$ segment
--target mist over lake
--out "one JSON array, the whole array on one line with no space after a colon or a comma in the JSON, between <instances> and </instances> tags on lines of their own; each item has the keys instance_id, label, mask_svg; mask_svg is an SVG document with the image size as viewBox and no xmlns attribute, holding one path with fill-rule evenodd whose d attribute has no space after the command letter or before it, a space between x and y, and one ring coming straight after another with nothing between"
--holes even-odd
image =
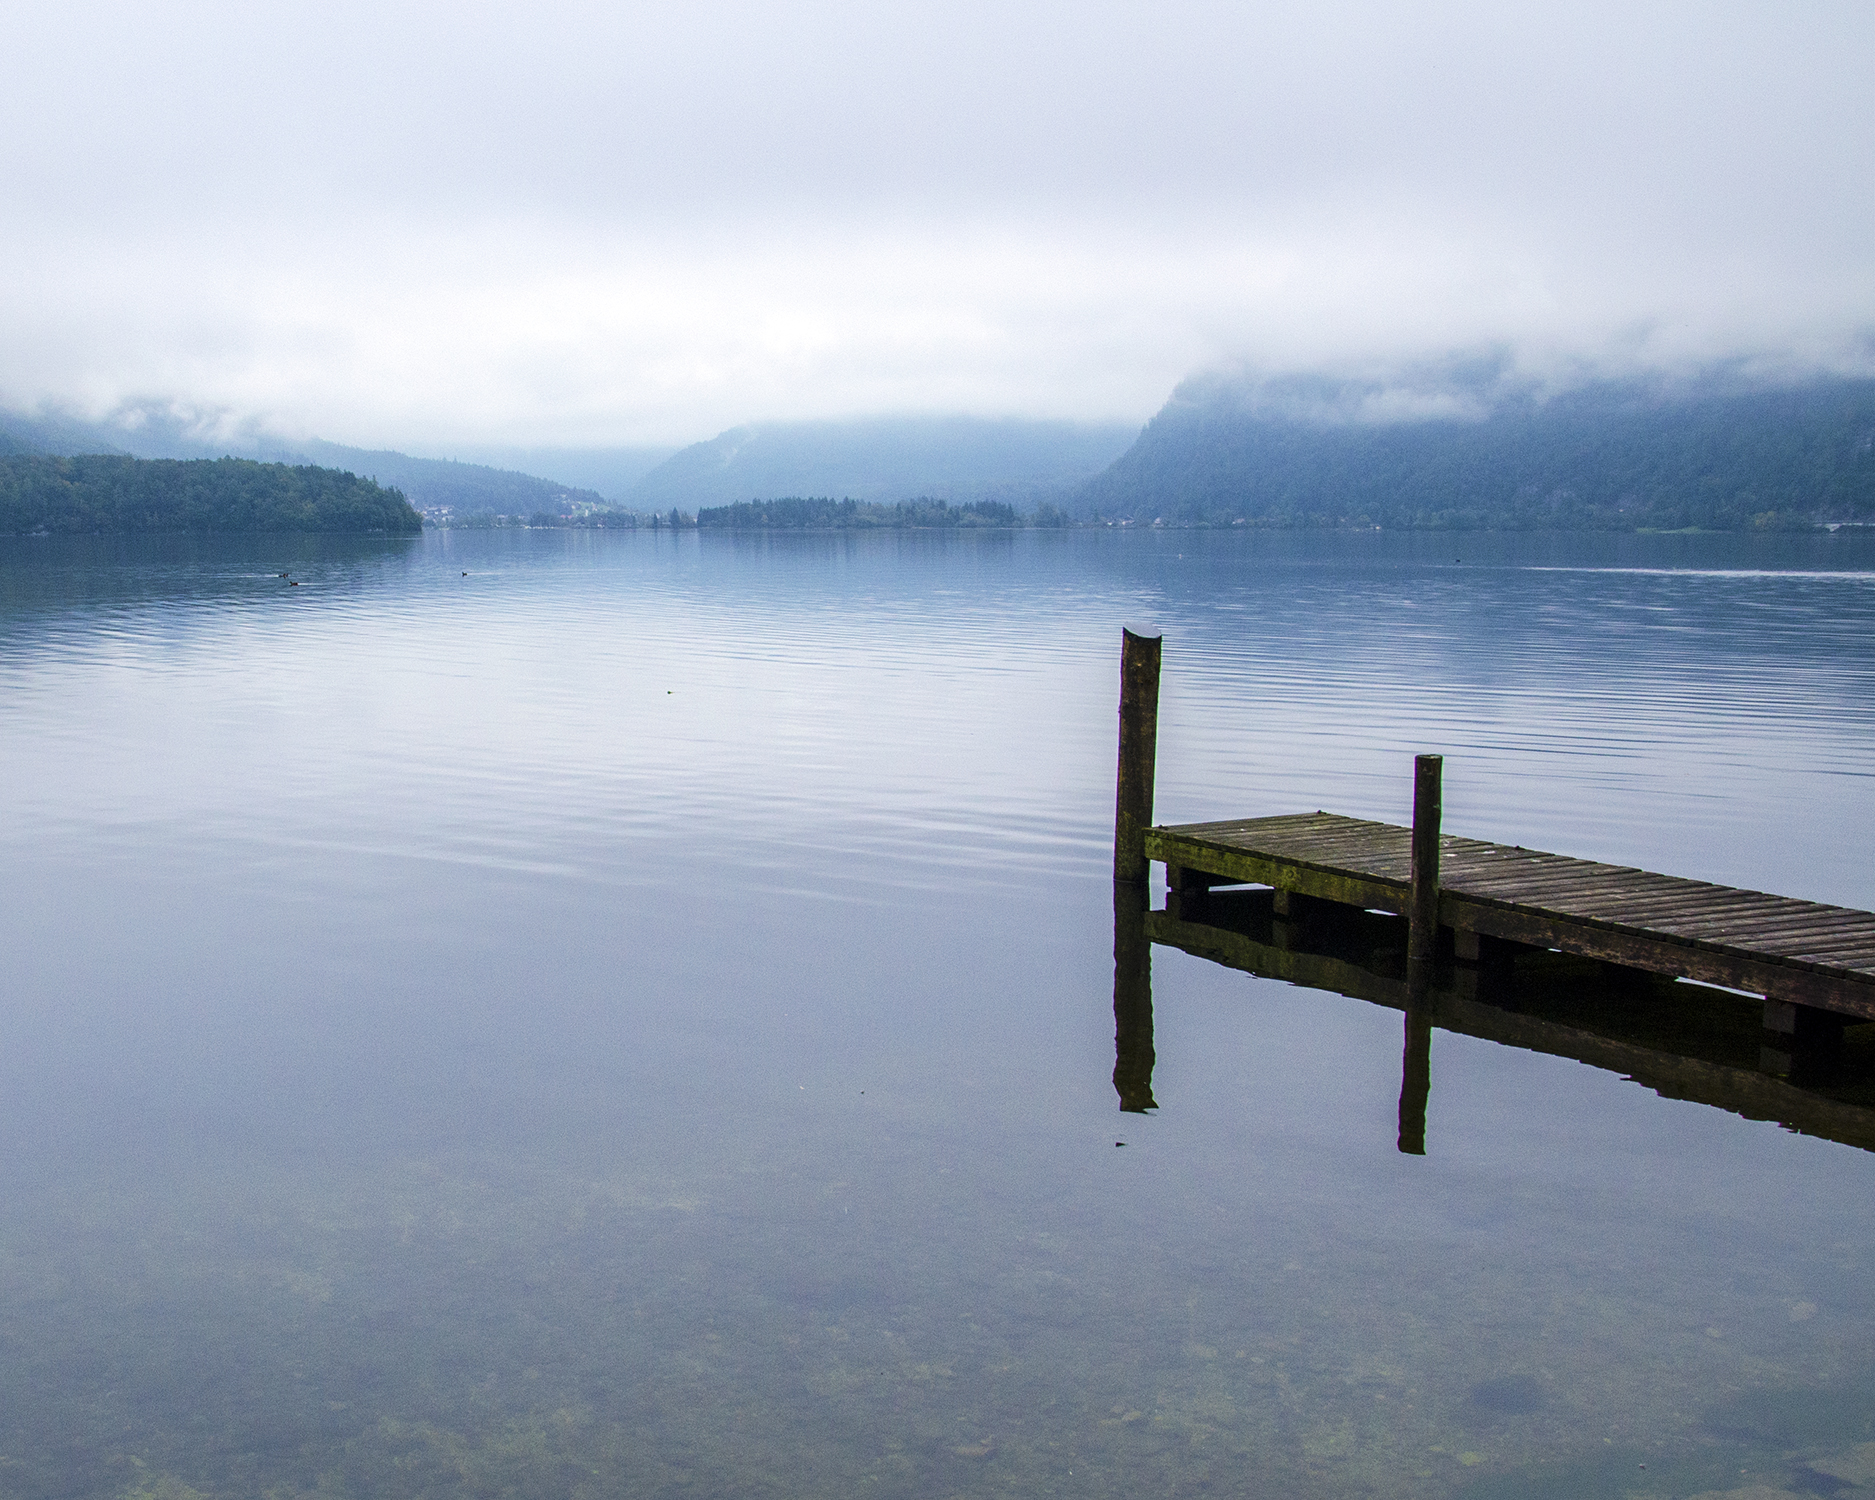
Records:
<instances>
[{"instance_id":1,"label":"mist over lake","mask_svg":"<svg viewBox=\"0 0 1875 1500\"><path fill-rule=\"evenodd\" d=\"M1110 531L825 534L459 530L408 536L0 538L0 743L7 780L0 929L0 1494L11 1496L1374 1495L1861 1493L1874 1473L1875 1154L1655 1093L1606 1070L1439 1032L1425 1158L1394 1149L1402 1038L1397 1012L1157 951L1156 1114L1121 1114L1115 1092L1111 830L1120 624L1165 632L1157 813L1166 822L1319 808L1402 822L1417 750L1443 751L1448 830L1862 908L1875 907L1875 539L1854 528L1786 537Z\"/></svg>"}]
</instances>

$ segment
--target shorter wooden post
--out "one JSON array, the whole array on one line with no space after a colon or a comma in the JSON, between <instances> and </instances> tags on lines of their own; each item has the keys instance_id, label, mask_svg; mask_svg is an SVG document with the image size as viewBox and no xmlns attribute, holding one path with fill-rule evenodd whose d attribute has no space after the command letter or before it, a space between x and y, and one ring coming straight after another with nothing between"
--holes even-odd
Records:
<instances>
[{"instance_id":1,"label":"shorter wooden post","mask_svg":"<svg viewBox=\"0 0 1875 1500\"><path fill-rule=\"evenodd\" d=\"M1156 732L1162 637L1143 637L1123 628L1113 880L1145 886L1150 874L1142 837L1152 823L1156 753Z\"/></svg>"},{"instance_id":2,"label":"shorter wooden post","mask_svg":"<svg viewBox=\"0 0 1875 1500\"><path fill-rule=\"evenodd\" d=\"M1421 995L1429 984L1437 950L1439 891L1439 849L1442 795L1442 756L1423 754L1416 757L1411 842L1411 885L1408 946L1408 988Z\"/></svg>"}]
</instances>

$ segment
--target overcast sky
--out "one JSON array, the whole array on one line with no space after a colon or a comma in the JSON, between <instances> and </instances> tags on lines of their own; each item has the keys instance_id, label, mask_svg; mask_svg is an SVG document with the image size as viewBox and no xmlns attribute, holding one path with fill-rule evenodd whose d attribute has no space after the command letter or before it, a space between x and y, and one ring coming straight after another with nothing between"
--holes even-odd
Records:
<instances>
[{"instance_id":1,"label":"overcast sky","mask_svg":"<svg viewBox=\"0 0 1875 1500\"><path fill-rule=\"evenodd\" d=\"M1455 4L935 3L474 3L79 0L7 9L0 124L0 405L59 402L97 414L124 400L172 400L360 444L686 442L744 420L919 411L1144 420L1188 372L1245 362L1261 369L1355 368L1502 343L1534 372L1670 367L1741 357L1779 368L1866 366L1875 322L1875 4Z\"/></svg>"}]
</instances>

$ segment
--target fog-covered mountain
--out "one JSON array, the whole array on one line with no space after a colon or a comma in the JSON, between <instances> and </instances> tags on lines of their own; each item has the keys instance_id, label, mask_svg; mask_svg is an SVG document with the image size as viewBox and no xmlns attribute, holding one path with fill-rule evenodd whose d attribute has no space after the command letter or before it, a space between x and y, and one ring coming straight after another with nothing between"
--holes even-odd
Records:
<instances>
[{"instance_id":1,"label":"fog-covered mountain","mask_svg":"<svg viewBox=\"0 0 1875 1500\"><path fill-rule=\"evenodd\" d=\"M541 447L460 447L451 455L456 459L497 469L536 476L575 489L593 492L614 503L624 504L633 486L679 450L675 445L629 446L585 449Z\"/></svg>"},{"instance_id":2,"label":"fog-covered mountain","mask_svg":"<svg viewBox=\"0 0 1875 1500\"><path fill-rule=\"evenodd\" d=\"M1516 387L1492 368L1437 372L1393 381L1195 379L1182 384L1125 455L1077 493L1073 505L1080 514L1184 524L1562 528L1772 527L1875 519L1875 381L1837 379L1778 389L1713 378L1683 385L1600 383L1549 397Z\"/></svg>"},{"instance_id":3,"label":"fog-covered mountain","mask_svg":"<svg viewBox=\"0 0 1875 1500\"><path fill-rule=\"evenodd\" d=\"M414 457L392 450L363 450L314 439L300 446L308 461L345 470L401 490L419 510L433 514L445 506L458 516L479 511L520 516L544 511L557 514L572 506L605 506L608 502L600 494L532 475L477 464Z\"/></svg>"},{"instance_id":4,"label":"fog-covered mountain","mask_svg":"<svg viewBox=\"0 0 1875 1500\"><path fill-rule=\"evenodd\" d=\"M126 455L130 450L110 440L95 425L56 415L29 415L0 411L0 455L36 455L71 456L82 454Z\"/></svg>"},{"instance_id":5,"label":"fog-covered mountain","mask_svg":"<svg viewBox=\"0 0 1875 1500\"><path fill-rule=\"evenodd\" d=\"M1138 432L1135 426L950 417L883 417L840 421L759 424L737 428L678 452L628 491L628 503L645 510L692 510L747 501L817 495L883 503L927 497L958 504L989 500L1025 507L1060 497L1107 466L1127 448Z\"/></svg>"}]
</instances>

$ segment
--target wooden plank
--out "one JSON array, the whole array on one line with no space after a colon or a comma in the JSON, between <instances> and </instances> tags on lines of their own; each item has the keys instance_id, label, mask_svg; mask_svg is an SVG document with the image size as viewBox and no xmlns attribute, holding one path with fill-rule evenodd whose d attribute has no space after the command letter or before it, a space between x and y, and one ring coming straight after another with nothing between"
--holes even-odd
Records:
<instances>
[{"instance_id":1,"label":"wooden plank","mask_svg":"<svg viewBox=\"0 0 1875 1500\"><path fill-rule=\"evenodd\" d=\"M1465 890L1457 893L1496 905L1539 913L1616 933L1645 937L1656 937L1663 941L1703 946L1709 944L1708 928L1726 931L1725 922L1707 923L1689 920L1683 924L1684 930L1672 923L1629 921L1620 912L1603 914L1557 901L1515 900L1505 896Z\"/></svg>"},{"instance_id":2,"label":"wooden plank","mask_svg":"<svg viewBox=\"0 0 1875 1500\"><path fill-rule=\"evenodd\" d=\"M1540 862L1571 858L1519 846L1509 846L1485 841L1448 837L1447 844L1454 854L1462 858L1517 863Z\"/></svg>"},{"instance_id":3,"label":"wooden plank","mask_svg":"<svg viewBox=\"0 0 1875 1500\"><path fill-rule=\"evenodd\" d=\"M1236 841L1246 844L1252 843L1287 852L1316 855L1317 851L1324 851L1319 857L1328 857L1342 850L1360 857L1386 859L1406 856L1409 848L1406 840L1394 837L1379 838L1371 833L1357 830L1309 830L1292 837L1270 837L1266 835L1247 835Z\"/></svg>"},{"instance_id":4,"label":"wooden plank","mask_svg":"<svg viewBox=\"0 0 1875 1500\"><path fill-rule=\"evenodd\" d=\"M1802 953L1821 955L1825 961L1853 968L1875 962L1875 946L1865 943L1850 945L1826 945L1814 943L1801 946ZM1792 945L1792 953L1799 951L1796 945Z\"/></svg>"},{"instance_id":5,"label":"wooden plank","mask_svg":"<svg viewBox=\"0 0 1875 1500\"><path fill-rule=\"evenodd\" d=\"M1688 909L1737 910L1754 918L1825 918L1858 921L1875 926L1875 915L1833 905L1765 895L1754 892L1733 892L1720 888L1686 901Z\"/></svg>"},{"instance_id":6,"label":"wooden plank","mask_svg":"<svg viewBox=\"0 0 1875 1500\"><path fill-rule=\"evenodd\" d=\"M1781 936L1822 942L1831 939L1852 943L1859 934L1826 925L1797 923L1786 920L1755 922L1717 918L1702 921L1676 918L1670 921L1649 924L1649 929L1672 936L1745 949L1760 947L1762 942Z\"/></svg>"},{"instance_id":7,"label":"wooden plank","mask_svg":"<svg viewBox=\"0 0 1875 1500\"><path fill-rule=\"evenodd\" d=\"M1159 847L1178 850L1192 857L1184 862L1194 862L1203 853L1212 857L1249 857L1288 864L1306 864L1348 874L1357 874L1349 867L1313 849L1284 849L1223 842L1214 838L1199 838L1169 829L1154 829L1149 832Z\"/></svg>"},{"instance_id":8,"label":"wooden plank","mask_svg":"<svg viewBox=\"0 0 1875 1500\"><path fill-rule=\"evenodd\" d=\"M1875 951L1864 945L1850 948L1792 942L1760 946L1754 950L1787 962L1800 962L1808 966L1840 969L1844 971L1867 970L1875 961Z\"/></svg>"},{"instance_id":9,"label":"wooden plank","mask_svg":"<svg viewBox=\"0 0 1875 1500\"><path fill-rule=\"evenodd\" d=\"M1611 892L1604 896L1596 896L1578 905L1576 909L1586 914L1598 915L1604 907L1620 912L1631 921L1642 922L1688 916L1734 913L1744 916L1756 916L1779 912L1794 916L1816 909L1797 902L1780 907L1768 903L1754 893L1739 893L1730 897L1723 893L1683 893L1655 898L1639 897L1619 892Z\"/></svg>"},{"instance_id":10,"label":"wooden plank","mask_svg":"<svg viewBox=\"0 0 1875 1500\"><path fill-rule=\"evenodd\" d=\"M1820 972L1829 973L1834 972L1861 976L1875 981L1875 955L1869 955L1847 960L1835 956L1803 953L1778 956L1800 961Z\"/></svg>"},{"instance_id":11,"label":"wooden plank","mask_svg":"<svg viewBox=\"0 0 1875 1500\"><path fill-rule=\"evenodd\" d=\"M1811 940L1819 950L1829 952L1846 960L1866 959L1875 955L1875 944L1865 937L1852 940L1839 938L1831 940L1828 945L1817 939Z\"/></svg>"},{"instance_id":12,"label":"wooden plank","mask_svg":"<svg viewBox=\"0 0 1875 1500\"><path fill-rule=\"evenodd\" d=\"M1513 866L1556 865L1595 865L1605 868L1626 870L1636 873L1650 873L1631 866L1622 866L1605 861L1596 861L1518 846L1508 846L1473 840L1463 840L1462 847L1463 857L1480 860L1488 860Z\"/></svg>"},{"instance_id":13,"label":"wooden plank","mask_svg":"<svg viewBox=\"0 0 1875 1500\"><path fill-rule=\"evenodd\" d=\"M1318 869L1355 878L1397 883L1404 886L1408 883L1408 873L1404 863L1396 870L1389 869L1373 861L1354 861L1338 860L1319 851L1298 852L1277 850L1269 851L1211 844L1170 845L1188 850L1205 849L1217 856L1232 855L1262 859L1286 865Z\"/></svg>"},{"instance_id":14,"label":"wooden plank","mask_svg":"<svg viewBox=\"0 0 1875 1500\"><path fill-rule=\"evenodd\" d=\"M1768 898L1761 893L1741 890L1644 872L1604 880L1601 885L1608 893L1637 904L1649 906L1671 906L1677 904L1696 904L1717 901L1757 903L1780 898Z\"/></svg>"},{"instance_id":15,"label":"wooden plank","mask_svg":"<svg viewBox=\"0 0 1875 1500\"><path fill-rule=\"evenodd\" d=\"M1648 930L1675 935L1705 938L1709 933L1732 934L1743 940L1779 932L1833 934L1850 940L1867 934L1869 929L1861 924L1845 923L1840 918L1810 916L1800 913L1769 913L1749 908L1733 910L1688 910L1650 917L1637 914L1595 918L1635 930Z\"/></svg>"},{"instance_id":16,"label":"wooden plank","mask_svg":"<svg viewBox=\"0 0 1875 1500\"><path fill-rule=\"evenodd\" d=\"M1620 889L1620 881L1591 870L1508 872L1486 876L1470 875L1456 876L1448 883L1454 888L1485 895L1496 895L1533 900L1548 899L1592 898L1596 892Z\"/></svg>"},{"instance_id":17,"label":"wooden plank","mask_svg":"<svg viewBox=\"0 0 1875 1500\"><path fill-rule=\"evenodd\" d=\"M1653 920L1660 922L1728 921L1741 930L1770 930L1778 927L1824 929L1875 935L1875 921L1866 914L1817 906L1801 905L1785 908L1759 905L1745 908L1669 913Z\"/></svg>"},{"instance_id":18,"label":"wooden plank","mask_svg":"<svg viewBox=\"0 0 1875 1500\"><path fill-rule=\"evenodd\" d=\"M1176 835L1203 838L1258 837L1279 838L1287 834L1317 833L1349 826L1358 826L1361 821L1328 814L1298 814L1266 819L1230 820L1178 825L1163 825L1163 831Z\"/></svg>"},{"instance_id":19,"label":"wooden plank","mask_svg":"<svg viewBox=\"0 0 1875 1500\"><path fill-rule=\"evenodd\" d=\"M1565 899L1572 893L1591 895L1598 889L1616 888L1617 883L1610 877L1617 873L1612 867L1606 872L1592 867L1582 868L1457 878L1450 882L1453 888L1483 894L1515 896L1530 900Z\"/></svg>"},{"instance_id":20,"label":"wooden plank","mask_svg":"<svg viewBox=\"0 0 1875 1500\"><path fill-rule=\"evenodd\" d=\"M1809 922L1787 916L1755 917L1743 912L1685 913L1654 919L1607 917L1593 919L1628 930L1648 931L1683 939L1705 941L1727 941L1748 946L1757 936L1779 933L1829 935L1852 940L1856 932L1831 922Z\"/></svg>"}]
</instances>

